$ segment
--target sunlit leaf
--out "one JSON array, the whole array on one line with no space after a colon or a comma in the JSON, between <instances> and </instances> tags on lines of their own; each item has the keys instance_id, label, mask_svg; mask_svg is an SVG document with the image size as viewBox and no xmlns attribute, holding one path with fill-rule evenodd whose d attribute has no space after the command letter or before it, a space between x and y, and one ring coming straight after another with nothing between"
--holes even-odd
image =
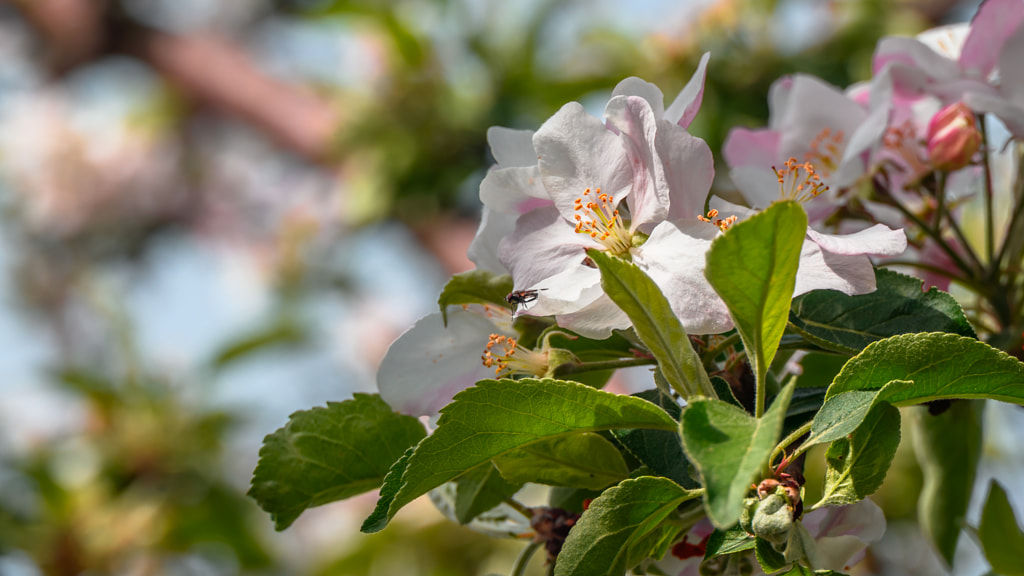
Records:
<instances>
[{"instance_id":1,"label":"sunlit leaf","mask_svg":"<svg viewBox=\"0 0 1024 576\"><path fill-rule=\"evenodd\" d=\"M637 334L655 357L665 378L675 390L701 392L708 396L713 394L709 380L699 357L694 350L682 325L672 310L667 299L655 283L641 270L633 264L610 256L598 250L589 250L588 254L601 271L601 281L603 290L629 317Z\"/></svg>"},{"instance_id":2,"label":"sunlit leaf","mask_svg":"<svg viewBox=\"0 0 1024 576\"><path fill-rule=\"evenodd\" d=\"M363 531L373 532L381 530L400 508L432 489L487 461L538 442L561 436L619 428L650 428L668 430L675 429L675 421L660 408L642 399L603 392L577 383L552 380L523 379L519 380L486 380L456 395L452 403L442 409L437 430L419 444L409 459L398 489L393 498L382 496L374 513L364 522Z\"/></svg>"},{"instance_id":3,"label":"sunlit leaf","mask_svg":"<svg viewBox=\"0 0 1024 576\"><path fill-rule=\"evenodd\" d=\"M657 532L664 520L686 501L699 497L700 491L687 491L666 478L647 476L629 480L609 489L593 501L570 532L558 557L555 567L555 576L589 576L603 574L621 575L659 547L663 534ZM658 538L646 538L654 533Z\"/></svg>"},{"instance_id":4,"label":"sunlit leaf","mask_svg":"<svg viewBox=\"0 0 1024 576\"><path fill-rule=\"evenodd\" d=\"M800 205L794 202L777 202L761 213L735 225L714 241L707 255L706 277L727 305L750 358L758 382L762 382L775 354L787 323L801 251L807 227L806 215Z\"/></svg>"},{"instance_id":5,"label":"sunlit leaf","mask_svg":"<svg viewBox=\"0 0 1024 576\"><path fill-rule=\"evenodd\" d=\"M882 484L900 442L900 414L898 409L887 403L882 403L874 406L862 423L852 435L835 440L826 451L826 477L822 498L814 507L852 504L875 492Z\"/></svg>"},{"instance_id":6,"label":"sunlit leaf","mask_svg":"<svg viewBox=\"0 0 1024 576\"><path fill-rule=\"evenodd\" d=\"M785 414L795 386L789 383L779 394L761 419L754 418L741 409L722 401L699 399L692 402L683 410L680 427L683 445L687 454L699 471L706 492L704 502L710 520L719 530L729 528L738 520L743 506L743 500L749 491L751 484L757 480L780 436Z\"/></svg>"},{"instance_id":7,"label":"sunlit leaf","mask_svg":"<svg viewBox=\"0 0 1024 576\"><path fill-rule=\"evenodd\" d=\"M870 293L851 296L832 290L816 290L794 299L790 316L791 325L811 341L821 346L854 355L872 342L899 334L927 332L945 332L976 338L976 334L967 320L961 307L952 296L935 288L923 292L921 280L884 269L876 269L877 290Z\"/></svg>"},{"instance_id":8,"label":"sunlit leaf","mask_svg":"<svg viewBox=\"0 0 1024 576\"><path fill-rule=\"evenodd\" d=\"M496 304L502 306L506 305L505 297L513 290L513 282L510 275L498 275L485 270L473 270L452 276L439 295L438 302L445 325L447 324L447 308L451 305L478 304Z\"/></svg>"},{"instance_id":9,"label":"sunlit leaf","mask_svg":"<svg viewBox=\"0 0 1024 576\"><path fill-rule=\"evenodd\" d=\"M354 496L381 486L388 471L407 449L421 440L427 432L417 418L397 414L376 395L355 394L353 399L292 414L287 424L265 438L249 493L272 517L278 530L286 529L305 509Z\"/></svg>"}]
</instances>

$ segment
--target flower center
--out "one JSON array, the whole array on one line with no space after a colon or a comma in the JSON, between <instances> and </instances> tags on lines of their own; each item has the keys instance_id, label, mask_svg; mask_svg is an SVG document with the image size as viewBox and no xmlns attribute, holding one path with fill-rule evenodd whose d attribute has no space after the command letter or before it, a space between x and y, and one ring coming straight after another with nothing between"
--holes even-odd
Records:
<instances>
[{"instance_id":1,"label":"flower center","mask_svg":"<svg viewBox=\"0 0 1024 576\"><path fill-rule=\"evenodd\" d=\"M820 167L823 175L827 177L835 172L838 167L843 147L844 135L842 130L833 131L826 126L810 143L810 149L804 156L805 162L814 164Z\"/></svg>"},{"instance_id":2,"label":"flower center","mask_svg":"<svg viewBox=\"0 0 1024 576\"><path fill-rule=\"evenodd\" d=\"M912 123L908 120L901 125L888 128L883 138L883 144L886 150L894 156L904 170L908 172L915 179L931 171L923 160L920 153L921 143L917 137L917 133Z\"/></svg>"},{"instance_id":3,"label":"flower center","mask_svg":"<svg viewBox=\"0 0 1024 576\"><path fill-rule=\"evenodd\" d=\"M516 338L498 334L491 334L481 359L484 366L495 369L495 377L504 377L516 375L543 376L548 370L547 353L518 347Z\"/></svg>"},{"instance_id":4,"label":"flower center","mask_svg":"<svg viewBox=\"0 0 1024 576\"><path fill-rule=\"evenodd\" d=\"M710 209L706 216L698 215L697 219L703 222L711 223L717 227L723 232L724 232L738 219L737 216L733 215L723 219L718 217L719 213L718 209Z\"/></svg>"},{"instance_id":5,"label":"flower center","mask_svg":"<svg viewBox=\"0 0 1024 576\"><path fill-rule=\"evenodd\" d=\"M783 170L778 170L773 165L772 169L777 176L780 188L780 197L784 200L794 200L800 203L804 203L828 190L828 186L823 183L810 162L798 163L795 158L790 158L785 162Z\"/></svg>"},{"instance_id":6,"label":"flower center","mask_svg":"<svg viewBox=\"0 0 1024 576\"><path fill-rule=\"evenodd\" d=\"M589 235L613 255L620 256L627 254L632 246L631 237L618 209L613 203L613 198L607 194L601 192L600 187L594 190L587 188L581 197L576 198L574 207L576 224L575 232Z\"/></svg>"}]
</instances>

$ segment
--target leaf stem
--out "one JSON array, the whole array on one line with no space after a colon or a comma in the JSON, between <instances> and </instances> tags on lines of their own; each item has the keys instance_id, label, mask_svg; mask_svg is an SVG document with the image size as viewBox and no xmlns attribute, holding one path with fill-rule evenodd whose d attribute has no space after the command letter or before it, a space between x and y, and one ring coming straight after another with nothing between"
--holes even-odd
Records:
<instances>
[{"instance_id":1,"label":"leaf stem","mask_svg":"<svg viewBox=\"0 0 1024 576\"><path fill-rule=\"evenodd\" d=\"M705 352L701 358L701 360L705 367L713 363L715 358L724 351L739 342L741 338L738 332L734 332L734 333L712 348Z\"/></svg>"},{"instance_id":2,"label":"leaf stem","mask_svg":"<svg viewBox=\"0 0 1024 576\"><path fill-rule=\"evenodd\" d=\"M986 115L980 114L978 124L982 142L981 148L983 171L985 179L985 221L986 247L987 261L992 263L994 256L994 227L993 188L991 171L990 167L989 144L987 137L986 122Z\"/></svg>"},{"instance_id":3,"label":"leaf stem","mask_svg":"<svg viewBox=\"0 0 1024 576\"><path fill-rule=\"evenodd\" d=\"M554 370L554 375L561 376L595 371L608 370L637 366L650 365L656 365L657 361L653 358L639 357L634 358L625 358L613 360L575 363L571 362L560 365Z\"/></svg>"},{"instance_id":4,"label":"leaf stem","mask_svg":"<svg viewBox=\"0 0 1024 576\"><path fill-rule=\"evenodd\" d=\"M526 570L532 557L543 544L542 540L529 543L525 548L524 548L516 559L509 576L523 576L526 574Z\"/></svg>"},{"instance_id":5,"label":"leaf stem","mask_svg":"<svg viewBox=\"0 0 1024 576\"><path fill-rule=\"evenodd\" d=\"M504 503L513 508L524 516L528 519L532 518L533 513L532 509L519 502L513 498L505 498Z\"/></svg>"},{"instance_id":6,"label":"leaf stem","mask_svg":"<svg viewBox=\"0 0 1024 576\"><path fill-rule=\"evenodd\" d=\"M976 279L978 270L968 265L957 252L953 250L943 238L939 232L930 226L896 199L893 197L893 205L906 217L933 239L937 244L950 258L959 269L972 279Z\"/></svg>"},{"instance_id":7,"label":"leaf stem","mask_svg":"<svg viewBox=\"0 0 1024 576\"><path fill-rule=\"evenodd\" d=\"M810 432L812 427L813 421L809 421L794 431L779 443L773 451L768 461L770 467L772 466L775 459L802 436ZM809 447L805 448L803 444L790 456L790 460L794 459L806 451Z\"/></svg>"}]
</instances>

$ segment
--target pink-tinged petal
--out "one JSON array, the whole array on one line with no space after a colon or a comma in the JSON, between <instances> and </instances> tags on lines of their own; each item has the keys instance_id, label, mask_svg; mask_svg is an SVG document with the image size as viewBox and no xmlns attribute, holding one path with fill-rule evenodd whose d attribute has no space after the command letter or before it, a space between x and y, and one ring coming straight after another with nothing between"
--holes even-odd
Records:
<instances>
[{"instance_id":1,"label":"pink-tinged petal","mask_svg":"<svg viewBox=\"0 0 1024 576\"><path fill-rule=\"evenodd\" d=\"M573 331L585 337L598 340L610 337L614 329L628 329L632 325L627 315L603 293L598 298L583 308L575 312L557 315L556 319L559 326Z\"/></svg>"},{"instance_id":2,"label":"pink-tinged petal","mask_svg":"<svg viewBox=\"0 0 1024 576\"><path fill-rule=\"evenodd\" d=\"M610 100L614 100L618 96L636 96L644 99L650 106L655 118L660 120L664 115L664 99L662 91L654 84L635 77L629 77L617 84L612 93Z\"/></svg>"},{"instance_id":3,"label":"pink-tinged petal","mask_svg":"<svg viewBox=\"0 0 1024 576\"><path fill-rule=\"evenodd\" d=\"M1021 25L1017 30L1006 42L999 61L1000 88L1001 93L1018 105L1024 105L1024 25Z\"/></svg>"},{"instance_id":4,"label":"pink-tinged petal","mask_svg":"<svg viewBox=\"0 0 1024 576\"><path fill-rule=\"evenodd\" d=\"M537 206L530 206L529 200L540 200L548 205L552 204L543 186L538 167L535 165L527 167L498 168L488 171L480 185L480 200L486 206L497 211L512 214L522 214Z\"/></svg>"},{"instance_id":5,"label":"pink-tinged petal","mask_svg":"<svg viewBox=\"0 0 1024 576\"><path fill-rule=\"evenodd\" d=\"M837 88L813 76L799 74L794 77L792 91L789 98L789 105L780 119L780 128L781 136L779 150L781 159L795 157L801 160L810 149L810 144L827 128L834 134L841 131L846 142L868 114Z\"/></svg>"},{"instance_id":6,"label":"pink-tinged petal","mask_svg":"<svg viewBox=\"0 0 1024 576\"><path fill-rule=\"evenodd\" d=\"M498 258L498 249L501 241L514 231L516 218L512 215L498 212L484 206L478 230L467 251L468 258L480 269L500 274L505 274L509 272Z\"/></svg>"},{"instance_id":7,"label":"pink-tinged petal","mask_svg":"<svg viewBox=\"0 0 1024 576\"><path fill-rule=\"evenodd\" d=\"M440 313L431 314L422 318L391 345L382 362L377 375L378 387L382 398L396 411L413 416L433 416L458 392L473 385L478 381L493 376L493 369L483 366L479 359L491 334L501 330L480 310L450 307L448 313L448 326L444 326Z\"/></svg>"},{"instance_id":8,"label":"pink-tinged petal","mask_svg":"<svg viewBox=\"0 0 1024 576\"><path fill-rule=\"evenodd\" d=\"M820 246L825 250L834 254L849 255L867 255L892 256L900 254L906 249L907 241L903 229L893 230L882 224L877 224L871 228L847 235L831 235L818 232L812 229L807 230L808 238Z\"/></svg>"},{"instance_id":9,"label":"pink-tinged petal","mask_svg":"<svg viewBox=\"0 0 1024 576\"><path fill-rule=\"evenodd\" d=\"M586 113L580 104L573 102L567 104L541 126L534 136L533 142L539 156L538 162L544 186L561 214L566 220L573 221L575 200L583 195L586 189L595 190L599 188L618 203L629 193L632 177L628 159L618 136L606 128L602 122Z\"/></svg>"},{"instance_id":10,"label":"pink-tinged petal","mask_svg":"<svg viewBox=\"0 0 1024 576\"><path fill-rule=\"evenodd\" d=\"M690 134L680 126L663 121L660 124L656 138L657 155L664 168L664 179L669 195L669 207L668 218L672 220L690 220L703 213L703 207L715 176L713 154L705 141Z\"/></svg>"},{"instance_id":11,"label":"pink-tinged petal","mask_svg":"<svg viewBox=\"0 0 1024 576\"><path fill-rule=\"evenodd\" d=\"M821 564L816 569L826 569L846 573L851 567L862 559L864 551L869 544L879 541L885 533L886 523L883 511L868 498L851 505L819 509L807 514L803 522L815 539L817 546L817 559Z\"/></svg>"},{"instance_id":12,"label":"pink-tinged petal","mask_svg":"<svg viewBox=\"0 0 1024 576\"><path fill-rule=\"evenodd\" d=\"M664 165L655 150L655 142L659 128L658 123L647 101L637 96L617 96L609 101L605 112L608 122L619 131L629 164L632 177L631 193L628 199L633 229L643 228L647 224L664 220L668 215L669 199L668 189L665 183Z\"/></svg>"},{"instance_id":13,"label":"pink-tinged petal","mask_svg":"<svg viewBox=\"0 0 1024 576\"><path fill-rule=\"evenodd\" d=\"M780 199L780 190L777 176L768 168L750 165L751 166L740 166L730 171L730 176L733 182L750 207L760 209L766 209L771 203Z\"/></svg>"},{"instance_id":14,"label":"pink-tinged petal","mask_svg":"<svg viewBox=\"0 0 1024 576\"><path fill-rule=\"evenodd\" d=\"M704 277L706 254L712 242L721 232L711 224L696 221L679 225L669 222L664 222L655 228L645 244L634 251L634 262L647 273L663 292L688 334L719 334L731 329L733 325L726 306Z\"/></svg>"},{"instance_id":15,"label":"pink-tinged petal","mask_svg":"<svg viewBox=\"0 0 1024 576\"><path fill-rule=\"evenodd\" d=\"M866 169L864 156L879 146L889 125L890 109L889 106L872 111L865 120L855 130L851 136L837 170L828 179L829 185L838 188L844 188L849 186L864 175Z\"/></svg>"},{"instance_id":16,"label":"pink-tinged petal","mask_svg":"<svg viewBox=\"0 0 1024 576\"><path fill-rule=\"evenodd\" d=\"M499 167L503 168L512 167L524 167L536 165L537 155L532 142L533 130L518 130L497 126L488 129L487 138L491 151Z\"/></svg>"},{"instance_id":17,"label":"pink-tinged petal","mask_svg":"<svg viewBox=\"0 0 1024 576\"><path fill-rule=\"evenodd\" d=\"M876 75L880 73L886 65L893 63L901 63L920 70L929 77L936 79L952 79L960 76L960 68L955 61L939 53L915 38L894 36L882 38L878 43L873 59L873 71Z\"/></svg>"},{"instance_id":18,"label":"pink-tinged petal","mask_svg":"<svg viewBox=\"0 0 1024 576\"><path fill-rule=\"evenodd\" d=\"M987 113L992 114L999 118L1010 132L1018 139L1024 139L1024 102L1018 104L999 97L974 93L964 96L964 103L977 113Z\"/></svg>"},{"instance_id":19,"label":"pink-tinged petal","mask_svg":"<svg viewBox=\"0 0 1024 576\"><path fill-rule=\"evenodd\" d=\"M702 56L697 68L684 88L664 113L665 119L669 122L677 124L684 128L688 128L699 111L702 102L706 78L706 69L710 56L710 52L705 52Z\"/></svg>"},{"instance_id":20,"label":"pink-tinged petal","mask_svg":"<svg viewBox=\"0 0 1024 576\"><path fill-rule=\"evenodd\" d=\"M500 243L498 253L499 259L511 273L516 282L516 289L531 288L545 279L567 270L582 266L586 249L599 246L589 235L575 233L574 228L565 222L554 207L539 209L519 217L513 233Z\"/></svg>"},{"instance_id":21,"label":"pink-tinged petal","mask_svg":"<svg viewBox=\"0 0 1024 576\"><path fill-rule=\"evenodd\" d=\"M979 79L987 78L1000 60L1006 40L1024 24L1024 0L987 0L981 4L970 26L970 31L965 39L959 58L961 69ZM1021 59L1019 52L1014 58Z\"/></svg>"},{"instance_id":22,"label":"pink-tinged petal","mask_svg":"<svg viewBox=\"0 0 1024 576\"><path fill-rule=\"evenodd\" d=\"M777 130L765 129L751 130L743 128L735 128L730 131L723 147L723 155L728 165L733 168L744 166L755 166L763 168L769 168L780 161L780 154L779 150L781 135Z\"/></svg>"}]
</instances>

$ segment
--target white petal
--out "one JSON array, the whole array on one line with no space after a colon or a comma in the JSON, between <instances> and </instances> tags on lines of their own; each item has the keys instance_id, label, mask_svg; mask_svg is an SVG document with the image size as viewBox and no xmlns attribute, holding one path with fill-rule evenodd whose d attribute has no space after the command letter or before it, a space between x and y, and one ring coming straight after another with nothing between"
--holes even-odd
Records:
<instances>
[{"instance_id":1,"label":"white petal","mask_svg":"<svg viewBox=\"0 0 1024 576\"><path fill-rule=\"evenodd\" d=\"M714 179L714 160L711 150L705 141L690 134L680 126L663 122L659 128L656 139L657 154L664 166L664 177L669 193L669 220L691 219L703 213L704 204Z\"/></svg>"},{"instance_id":2,"label":"white petal","mask_svg":"<svg viewBox=\"0 0 1024 576\"><path fill-rule=\"evenodd\" d=\"M482 212L481 221L476 234L468 249L467 255L477 268L505 275L508 271L498 258L498 249L501 241L514 231L516 217L512 215L494 211L485 205Z\"/></svg>"},{"instance_id":3,"label":"white petal","mask_svg":"<svg viewBox=\"0 0 1024 576\"><path fill-rule=\"evenodd\" d=\"M741 166L734 168L730 171L730 176L743 197L751 207L765 210L771 203L780 199L780 190L777 176L769 169L763 166Z\"/></svg>"},{"instance_id":4,"label":"white petal","mask_svg":"<svg viewBox=\"0 0 1024 576\"><path fill-rule=\"evenodd\" d=\"M577 312L589 305L603 294L600 284L600 272L596 269L581 265L570 267L535 284L528 285L528 289L537 291L537 297L535 301L526 305L523 313L536 316L545 316L569 314Z\"/></svg>"},{"instance_id":5,"label":"white petal","mask_svg":"<svg viewBox=\"0 0 1024 576\"><path fill-rule=\"evenodd\" d=\"M633 179L627 158L619 137L605 127L601 121L586 113L580 104L571 101L544 123L534 136L533 141L539 157L538 162L544 186L561 214L568 220L573 219L575 199L581 197L587 188L594 190L598 188L619 203L628 193Z\"/></svg>"},{"instance_id":6,"label":"white petal","mask_svg":"<svg viewBox=\"0 0 1024 576\"><path fill-rule=\"evenodd\" d=\"M720 299L704 276L706 253L713 239L719 235L718 229L711 224L700 222L681 224L665 222L655 228L645 244L634 251L634 261L648 274L661 290L686 331L691 334L719 334L732 328L732 322L724 302Z\"/></svg>"},{"instance_id":7,"label":"white petal","mask_svg":"<svg viewBox=\"0 0 1024 576\"><path fill-rule=\"evenodd\" d=\"M647 101L654 114L655 118L660 120L664 115L664 99L662 91L654 84L635 77L630 77L625 79L617 84L612 93L611 100L618 96L637 96L642 98Z\"/></svg>"},{"instance_id":8,"label":"white petal","mask_svg":"<svg viewBox=\"0 0 1024 576\"><path fill-rule=\"evenodd\" d=\"M492 153L499 167L523 167L536 165L537 155L532 142L533 130L518 130L497 126L487 129L487 139Z\"/></svg>"},{"instance_id":9,"label":"white petal","mask_svg":"<svg viewBox=\"0 0 1024 576\"><path fill-rule=\"evenodd\" d=\"M815 537L817 545L817 554L820 565L814 568L832 570L845 573L849 571L849 567L859 561L861 552L870 544L881 539L886 529L886 521L882 510L868 498L847 506L820 509L810 513L804 518L804 524Z\"/></svg>"},{"instance_id":10,"label":"white petal","mask_svg":"<svg viewBox=\"0 0 1024 576\"><path fill-rule=\"evenodd\" d=\"M493 370L482 365L480 358L491 334L500 331L499 327L483 314L451 306L448 312L448 326L444 326L440 313L431 314L422 318L391 345L378 370L377 381L381 397L396 411L414 416L435 415L439 409L449 403L456 393L494 375Z\"/></svg>"},{"instance_id":11,"label":"white petal","mask_svg":"<svg viewBox=\"0 0 1024 576\"><path fill-rule=\"evenodd\" d=\"M794 292L794 297L814 290L825 289L837 290L849 295L868 293L876 289L875 276L870 260L864 255L838 255L823 251L820 246L806 238L802 248Z\"/></svg>"},{"instance_id":12,"label":"white petal","mask_svg":"<svg viewBox=\"0 0 1024 576\"><path fill-rule=\"evenodd\" d=\"M569 329L585 337L598 340L610 337L613 329L626 329L630 327L631 323L627 315L608 297L602 293L599 297L585 307L575 312L567 314L558 314L557 319L559 326Z\"/></svg>"},{"instance_id":13,"label":"white petal","mask_svg":"<svg viewBox=\"0 0 1024 576\"><path fill-rule=\"evenodd\" d=\"M901 229L894 230L882 224L877 224L869 228L849 235L833 235L821 233L811 229L807 230L808 237L828 252L847 255L881 255L892 256L900 254L906 249L907 242L905 232Z\"/></svg>"},{"instance_id":14,"label":"white petal","mask_svg":"<svg viewBox=\"0 0 1024 576\"><path fill-rule=\"evenodd\" d=\"M588 235L575 233L573 226L564 220L553 206L535 210L518 218L514 232L500 243L498 253L500 260L511 273L519 290L533 287L545 279L572 268L581 267L586 256L585 250L590 247L596 247L597 243Z\"/></svg>"},{"instance_id":15,"label":"white petal","mask_svg":"<svg viewBox=\"0 0 1024 576\"><path fill-rule=\"evenodd\" d=\"M521 214L551 202L543 185L538 166L525 167L499 168L488 171L480 185L480 199L483 204L495 210L512 214Z\"/></svg>"}]
</instances>

